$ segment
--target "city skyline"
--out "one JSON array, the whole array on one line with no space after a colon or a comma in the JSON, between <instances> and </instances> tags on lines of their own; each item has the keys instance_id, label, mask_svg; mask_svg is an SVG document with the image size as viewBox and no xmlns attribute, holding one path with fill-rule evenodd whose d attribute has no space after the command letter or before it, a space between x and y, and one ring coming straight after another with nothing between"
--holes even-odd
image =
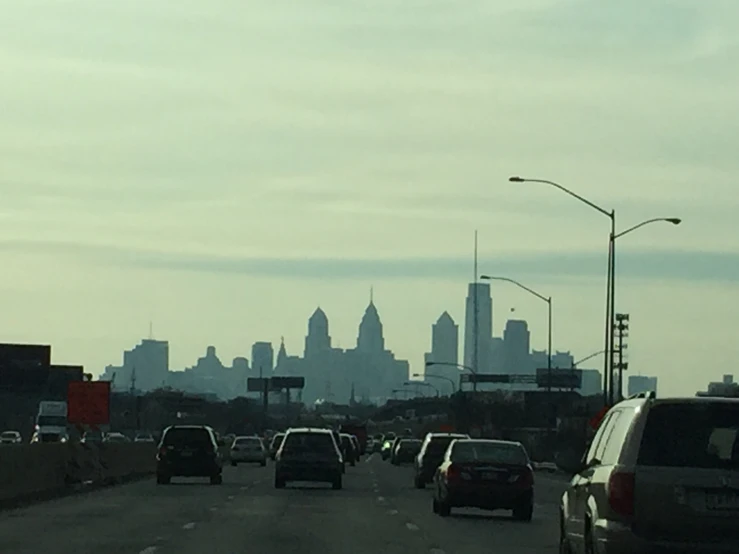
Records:
<instances>
[{"instance_id":1,"label":"city skyline","mask_svg":"<svg viewBox=\"0 0 739 554\"><path fill-rule=\"evenodd\" d=\"M736 138L739 55L731 22L739 18L739 5L719 1L659 3L627 0L611 5L583 1L511 0L428 4L420 18L415 4L357 11L355 4L326 2L214 4L101 3L40 1L5 5L0 63L8 71L0 89L0 105L7 107L0 135L3 173L0 182L1 335L6 342L53 343L56 363L82 364L95 373L148 333L170 340L172 366L187 367L211 342L226 359L247 355L252 342L285 340L292 353L304 344L304 317L320 305L331 318L334 346L353 345L356 315L366 308L366 291L373 286L389 346L418 371L430 346L430 326L444 310L463 325L465 288L472 279L472 235L479 228L479 273L513 278L553 299L554 345L584 355L602 349L608 221L548 186L507 182L510 175L552 179L617 213L619 230L653 217L681 217L681 226L651 226L618 241L616 310L631 314L630 371L659 377L660 394L690 394L735 368L739 359L739 254ZM545 349L546 315L543 303L502 284L492 284L494 334L498 337L511 309L528 323L533 349Z\"/></svg>"}]
</instances>

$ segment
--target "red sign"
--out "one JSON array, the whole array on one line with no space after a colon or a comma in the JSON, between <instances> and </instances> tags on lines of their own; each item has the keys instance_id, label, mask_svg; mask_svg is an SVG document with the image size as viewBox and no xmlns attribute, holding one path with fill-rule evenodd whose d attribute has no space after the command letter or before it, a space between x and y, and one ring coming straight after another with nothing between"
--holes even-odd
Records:
<instances>
[{"instance_id":1,"label":"red sign","mask_svg":"<svg viewBox=\"0 0 739 554\"><path fill-rule=\"evenodd\" d=\"M108 425L110 420L110 382L106 381L87 382L83 381L75 381L68 384L67 398L68 408L68 422L72 424L93 425Z\"/></svg>"}]
</instances>

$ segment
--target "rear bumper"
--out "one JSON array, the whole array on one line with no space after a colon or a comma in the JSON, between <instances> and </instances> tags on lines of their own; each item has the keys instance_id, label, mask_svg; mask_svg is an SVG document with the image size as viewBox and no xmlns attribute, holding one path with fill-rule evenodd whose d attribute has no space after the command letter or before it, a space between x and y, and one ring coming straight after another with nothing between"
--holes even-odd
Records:
<instances>
[{"instance_id":1,"label":"rear bumper","mask_svg":"<svg viewBox=\"0 0 739 554\"><path fill-rule=\"evenodd\" d=\"M342 470L341 466L327 465L310 465L288 464L279 464L276 468L275 473L276 477L284 481L304 481L327 482L332 482L342 475Z\"/></svg>"},{"instance_id":2,"label":"rear bumper","mask_svg":"<svg viewBox=\"0 0 739 554\"><path fill-rule=\"evenodd\" d=\"M222 473L222 466L216 461L168 462L158 461L157 466L157 474L173 477L208 477Z\"/></svg>"},{"instance_id":3,"label":"rear bumper","mask_svg":"<svg viewBox=\"0 0 739 554\"><path fill-rule=\"evenodd\" d=\"M533 488L524 489L509 487L469 485L465 484L448 489L446 499L451 507L475 507L483 509L512 509L533 503Z\"/></svg>"},{"instance_id":4,"label":"rear bumper","mask_svg":"<svg viewBox=\"0 0 739 554\"><path fill-rule=\"evenodd\" d=\"M237 451L231 451L229 454L229 458L231 461L238 462L257 463L266 462L267 458L266 454L262 453L243 452Z\"/></svg>"},{"instance_id":5,"label":"rear bumper","mask_svg":"<svg viewBox=\"0 0 739 554\"><path fill-rule=\"evenodd\" d=\"M629 526L618 522L599 520L593 527L593 537L597 545L597 554L727 554L739 552L739 541L720 543L683 543L663 541L649 541L634 534Z\"/></svg>"}]
</instances>

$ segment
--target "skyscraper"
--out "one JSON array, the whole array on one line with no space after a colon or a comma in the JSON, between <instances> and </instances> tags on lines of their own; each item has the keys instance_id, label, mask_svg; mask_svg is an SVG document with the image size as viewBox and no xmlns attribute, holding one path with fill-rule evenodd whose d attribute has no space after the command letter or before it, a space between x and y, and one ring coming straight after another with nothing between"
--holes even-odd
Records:
<instances>
[{"instance_id":1,"label":"skyscraper","mask_svg":"<svg viewBox=\"0 0 739 554\"><path fill-rule=\"evenodd\" d=\"M527 322L523 320L508 320L504 332L503 339L505 372L512 374L526 374L533 372L530 353L530 331L529 333Z\"/></svg>"},{"instance_id":2,"label":"skyscraper","mask_svg":"<svg viewBox=\"0 0 739 554\"><path fill-rule=\"evenodd\" d=\"M431 368L429 372L450 380L456 384L437 382L433 383L445 394L452 394L459 382L460 368L454 367L458 362L458 353L459 347L458 326L445 310L432 327L432 350L426 361L446 364Z\"/></svg>"},{"instance_id":3,"label":"skyscraper","mask_svg":"<svg viewBox=\"0 0 739 554\"><path fill-rule=\"evenodd\" d=\"M371 295L369 304L366 309L359 326L359 330L357 342L357 350L361 352L370 353L376 353L383 352L385 348L383 330L383 326L380 320L379 315L375 306Z\"/></svg>"},{"instance_id":4,"label":"skyscraper","mask_svg":"<svg viewBox=\"0 0 739 554\"><path fill-rule=\"evenodd\" d=\"M268 342L255 342L252 347L252 370L258 374L261 374L266 377L270 376L274 368L274 354L272 344Z\"/></svg>"},{"instance_id":5,"label":"skyscraper","mask_svg":"<svg viewBox=\"0 0 739 554\"><path fill-rule=\"evenodd\" d=\"M492 300L490 294L490 285L486 283L470 283L466 300L464 351L464 365L472 368L481 373L488 373L492 372L491 356L492 352Z\"/></svg>"},{"instance_id":6,"label":"skyscraper","mask_svg":"<svg viewBox=\"0 0 739 554\"><path fill-rule=\"evenodd\" d=\"M305 340L305 349L304 354L306 358L312 357L316 355L331 349L331 338L329 334L329 325L327 317L324 311L319 306L308 321L308 333Z\"/></svg>"}]
</instances>

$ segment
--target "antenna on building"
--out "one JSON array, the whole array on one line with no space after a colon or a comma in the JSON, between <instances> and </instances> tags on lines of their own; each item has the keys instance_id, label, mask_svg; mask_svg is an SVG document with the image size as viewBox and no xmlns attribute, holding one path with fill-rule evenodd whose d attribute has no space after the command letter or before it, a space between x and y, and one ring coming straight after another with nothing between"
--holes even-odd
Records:
<instances>
[{"instance_id":1,"label":"antenna on building","mask_svg":"<svg viewBox=\"0 0 739 554\"><path fill-rule=\"evenodd\" d=\"M152 320L150 320L149 325L149 339L152 340L153 340L154 336L153 335L153 324Z\"/></svg>"},{"instance_id":2,"label":"antenna on building","mask_svg":"<svg viewBox=\"0 0 739 554\"><path fill-rule=\"evenodd\" d=\"M474 311L473 334L473 359L472 363L475 373L471 378L475 379L473 385L476 391L476 372L478 371L479 359L479 316L478 303L479 291L477 286L478 280L478 230L475 230L474 237L474 268L473 303Z\"/></svg>"},{"instance_id":3,"label":"antenna on building","mask_svg":"<svg viewBox=\"0 0 739 554\"><path fill-rule=\"evenodd\" d=\"M478 230L475 230L474 235L474 254L473 273L474 271L473 278L473 282L477 284L479 276L478 273Z\"/></svg>"},{"instance_id":4,"label":"antenna on building","mask_svg":"<svg viewBox=\"0 0 739 554\"><path fill-rule=\"evenodd\" d=\"M373 301L373 286L371 286L370 289L370 302L372 305Z\"/></svg>"}]
</instances>

